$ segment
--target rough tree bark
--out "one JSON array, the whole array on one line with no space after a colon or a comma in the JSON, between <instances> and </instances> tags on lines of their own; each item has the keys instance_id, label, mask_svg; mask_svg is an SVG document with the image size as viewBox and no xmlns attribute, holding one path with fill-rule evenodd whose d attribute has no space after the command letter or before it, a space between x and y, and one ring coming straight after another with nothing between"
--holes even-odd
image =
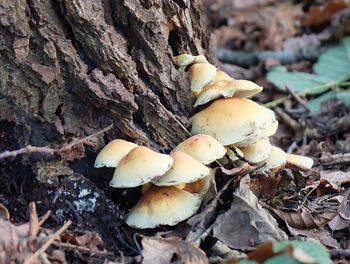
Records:
<instances>
[{"instance_id":1,"label":"rough tree bark","mask_svg":"<svg viewBox=\"0 0 350 264\"><path fill-rule=\"evenodd\" d=\"M177 71L173 63L173 56L183 52L208 55L209 43L207 34L202 21L199 1L177 0L0 0L0 151L31 145L58 148L65 142L92 134L113 123L115 127L104 136L100 136L93 149L82 146L73 150L66 159L56 156L50 158L46 155L36 155L20 157L15 160L0 161L0 202L5 204L11 211L16 210L15 219L24 222L28 200L40 201L39 210L53 209L52 218L59 226L68 218L73 219L75 226L85 230L97 230L115 243L113 239L121 212L116 204L105 198L105 194L113 200L113 191L106 187L113 171L92 170L96 153L109 139L123 138L161 150L167 150L189 136L175 118L185 125L192 110L188 79ZM102 179L98 189L85 178ZM118 194L116 200L120 202Z\"/></svg>"},{"instance_id":2,"label":"rough tree bark","mask_svg":"<svg viewBox=\"0 0 350 264\"><path fill-rule=\"evenodd\" d=\"M200 8L198 1L176 0L96 0L92 1L76 0L48 0L44 1L28 0L0 0L1 28L0 41L1 58L0 119L16 123L16 134L20 145L58 145L72 137L88 135L112 123L116 126L110 137L127 138L137 142L155 147L172 147L187 136L181 127L173 120L176 118L184 123L191 110L191 102L185 78L178 73L174 66L172 57L180 52L205 53L208 49L208 39L200 17Z\"/></svg>"}]
</instances>

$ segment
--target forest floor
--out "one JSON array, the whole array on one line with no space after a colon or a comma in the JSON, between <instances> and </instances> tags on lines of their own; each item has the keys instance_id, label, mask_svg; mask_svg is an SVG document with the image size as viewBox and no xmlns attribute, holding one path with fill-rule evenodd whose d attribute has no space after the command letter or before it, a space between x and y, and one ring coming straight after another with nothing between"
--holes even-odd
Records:
<instances>
[{"instance_id":1,"label":"forest floor","mask_svg":"<svg viewBox=\"0 0 350 264\"><path fill-rule=\"evenodd\" d=\"M69 168L50 167L46 162L36 163L36 176L28 167L35 155L2 160L0 168L0 206L0 220L8 218L12 221L7 223L17 235L6 233L6 226L0 223L0 245L10 239L25 239L27 244L17 248L8 243L6 250L22 256L23 260L33 253L25 247L34 248L38 251L42 241L56 235L60 237L60 242L52 240L49 248L37 263L139 263L143 259L143 263L209 263L234 263L248 252L250 258L260 263L278 254L272 251L272 244L265 244L264 248L257 249L258 242L268 240L262 237L306 241L315 240L320 242L336 263L348 263L350 256L350 94L348 81L350 77L350 39L345 38L350 32L350 3L344 0L316 1L293 1L256 0L244 1L205 0L208 27L212 35L213 59L218 67L230 74L233 78L251 80L264 87L264 91L253 99L274 110L280 124L277 132L270 141L287 152L313 157L314 167L306 171L284 169L277 178L251 174L249 187L254 194L243 194L247 184L242 170L217 171L218 194L189 220L174 227L143 231L130 228L123 221L124 216L140 197L139 188L123 190L113 189L107 185L114 170L109 168L99 169L93 168L96 153L86 144L84 162L76 160L69 163ZM18 149L19 145L13 145L14 125L8 122L0 122L0 151ZM317 260L323 251L313 248L309 250L316 252L306 256L298 251L298 245L289 246L291 250L282 254L293 257L299 263L313 263L310 256ZM42 217L48 211L52 211L42 224L36 215ZM246 217L237 217L238 210L248 212ZM333 71L343 75L338 76L321 74ZM29 211L28 203L35 200L37 212L32 204ZM69 218L72 222L72 226L64 225ZM255 196L259 199L260 205L254 203ZM222 227L232 226L232 231ZM55 233L63 226L62 233Z\"/></svg>"}]
</instances>

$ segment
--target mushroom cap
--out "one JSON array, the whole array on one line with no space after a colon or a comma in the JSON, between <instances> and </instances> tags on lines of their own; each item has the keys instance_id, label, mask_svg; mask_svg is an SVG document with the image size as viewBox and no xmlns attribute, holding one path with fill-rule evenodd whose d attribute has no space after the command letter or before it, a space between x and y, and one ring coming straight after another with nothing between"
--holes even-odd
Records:
<instances>
[{"instance_id":1,"label":"mushroom cap","mask_svg":"<svg viewBox=\"0 0 350 264\"><path fill-rule=\"evenodd\" d=\"M245 99L233 97L233 98L220 99L216 100L208 107L190 118L189 122L192 124L191 133L194 134L208 134L215 138L224 145L229 145L244 146L255 142L260 138L269 136L275 133L278 125L274 112L248 99Z\"/></svg>"},{"instance_id":2,"label":"mushroom cap","mask_svg":"<svg viewBox=\"0 0 350 264\"><path fill-rule=\"evenodd\" d=\"M197 63L193 65L192 65L190 69L191 75L191 83L190 88L192 93L194 94L198 94L203 88L205 86L211 82L215 78L216 72L216 68L214 65L207 63Z\"/></svg>"},{"instance_id":3,"label":"mushroom cap","mask_svg":"<svg viewBox=\"0 0 350 264\"><path fill-rule=\"evenodd\" d=\"M308 157L294 154L287 154L287 163L288 163L295 166L296 167L300 167L304 169L311 169L314 163L313 159Z\"/></svg>"},{"instance_id":4,"label":"mushroom cap","mask_svg":"<svg viewBox=\"0 0 350 264\"><path fill-rule=\"evenodd\" d=\"M227 155L231 161L235 161L239 159L236 155L230 148L226 147L227 151ZM230 146L233 147L234 147L238 154L242 157L244 157L244 153L241 150L241 149L235 146Z\"/></svg>"},{"instance_id":5,"label":"mushroom cap","mask_svg":"<svg viewBox=\"0 0 350 264\"><path fill-rule=\"evenodd\" d=\"M214 79L212 82L213 83L224 80L234 80L234 78L233 78L225 72L223 71L217 71Z\"/></svg>"},{"instance_id":6,"label":"mushroom cap","mask_svg":"<svg viewBox=\"0 0 350 264\"><path fill-rule=\"evenodd\" d=\"M175 56L175 61L177 65L183 68L189 65L196 63L207 63L207 60L205 56L203 55L194 56L190 54L180 54L182 55Z\"/></svg>"},{"instance_id":7,"label":"mushroom cap","mask_svg":"<svg viewBox=\"0 0 350 264\"><path fill-rule=\"evenodd\" d=\"M152 187L144 194L136 205L131 211L126 220L126 223L130 226L138 228L153 228L162 225L174 225L188 218L197 211L201 203L201 198L183 190L173 187Z\"/></svg>"},{"instance_id":8,"label":"mushroom cap","mask_svg":"<svg viewBox=\"0 0 350 264\"><path fill-rule=\"evenodd\" d=\"M94 166L96 168L105 167L103 166L110 167L117 167L120 161L133 149L137 147L138 147L138 145L121 139L115 139L111 141L101 150L96 158Z\"/></svg>"},{"instance_id":9,"label":"mushroom cap","mask_svg":"<svg viewBox=\"0 0 350 264\"><path fill-rule=\"evenodd\" d=\"M218 98L222 97L226 98L231 97L234 95L236 88L232 80L220 80L222 81L214 82L204 87L198 95L195 103L194 106L195 107L199 106Z\"/></svg>"},{"instance_id":10,"label":"mushroom cap","mask_svg":"<svg viewBox=\"0 0 350 264\"><path fill-rule=\"evenodd\" d=\"M186 184L186 186L182 189L185 191L192 193L196 195L203 196L209 189L211 181L213 178L215 173L212 169L209 174L206 176L192 183Z\"/></svg>"},{"instance_id":11,"label":"mushroom cap","mask_svg":"<svg viewBox=\"0 0 350 264\"><path fill-rule=\"evenodd\" d=\"M199 134L190 137L178 145L173 151L179 150L185 152L190 155L201 163L206 165L214 161L223 157L226 153L226 149L221 143L211 136L204 134Z\"/></svg>"},{"instance_id":12,"label":"mushroom cap","mask_svg":"<svg viewBox=\"0 0 350 264\"><path fill-rule=\"evenodd\" d=\"M279 168L285 164L287 160L287 154L281 149L277 147L273 146L271 148L270 156L269 154L268 158L256 164L257 166L264 165L256 171L261 172L272 170Z\"/></svg>"},{"instance_id":13,"label":"mushroom cap","mask_svg":"<svg viewBox=\"0 0 350 264\"><path fill-rule=\"evenodd\" d=\"M161 175L165 174L169 170L173 163L173 158L169 155L158 153L148 148L143 146L139 146L128 153L120 162L115 171L112 179L109 186L116 188L132 187L136 187L144 184L150 182L154 178Z\"/></svg>"},{"instance_id":14,"label":"mushroom cap","mask_svg":"<svg viewBox=\"0 0 350 264\"><path fill-rule=\"evenodd\" d=\"M269 138L261 138L256 142L254 143L240 148L244 155L244 156L249 162L256 163L260 162L268 158L271 152L272 147L268 139Z\"/></svg>"},{"instance_id":15,"label":"mushroom cap","mask_svg":"<svg viewBox=\"0 0 350 264\"><path fill-rule=\"evenodd\" d=\"M259 86L253 82L246 80L234 80L233 82L236 88L235 91L234 96L236 97L245 98L249 98L259 93L263 90L263 87Z\"/></svg>"},{"instance_id":16,"label":"mushroom cap","mask_svg":"<svg viewBox=\"0 0 350 264\"><path fill-rule=\"evenodd\" d=\"M162 176L157 177L152 179L152 183L158 186L171 186L183 183L190 183L204 177L210 173L210 169L188 154L184 152L180 151L173 151L170 155L174 160L173 164L169 171L168 171Z\"/></svg>"}]
</instances>

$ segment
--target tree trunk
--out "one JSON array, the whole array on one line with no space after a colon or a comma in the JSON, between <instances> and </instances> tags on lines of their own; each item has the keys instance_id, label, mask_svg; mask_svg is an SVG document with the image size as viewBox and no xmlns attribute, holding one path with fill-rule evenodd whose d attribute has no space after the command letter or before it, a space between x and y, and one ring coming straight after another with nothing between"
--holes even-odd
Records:
<instances>
[{"instance_id":1,"label":"tree trunk","mask_svg":"<svg viewBox=\"0 0 350 264\"><path fill-rule=\"evenodd\" d=\"M162 1L158 0L96 0L92 1L78 0L18 0L14 1L0 0L1 21L1 59L0 119L16 123L16 134L20 145L32 144L42 146L47 145L58 146L72 137L85 136L114 123L114 129L107 138L126 138L133 141L158 148L173 147L187 136L184 130L174 119L186 124L186 118L191 112L191 99L186 78L178 73L173 63L173 56L185 52L196 54L204 54L208 49L208 39L200 18L200 7L197 1L177 0ZM106 142L101 140L98 149Z\"/></svg>"},{"instance_id":2,"label":"tree trunk","mask_svg":"<svg viewBox=\"0 0 350 264\"><path fill-rule=\"evenodd\" d=\"M100 232L109 245L115 248L116 236L122 213L119 207L129 208L132 204L124 191L112 190L107 186L114 170L93 169L93 163L98 150L112 138L123 138L164 151L169 150L188 136L183 126L192 110L192 102L187 78L176 70L173 61L173 56L181 53L202 54L208 55L209 41L201 19L200 5L197 1L181 0L26 0L0 0L0 152L30 145L58 148L75 138L81 138L94 133L112 124L113 128L104 136L99 136L93 148L82 145L73 149L68 156L61 157L36 154L6 161L0 160L0 201L12 212L16 211L13 217L16 222L26 221L27 203L31 201L40 201L38 208L40 212L51 209L55 228L69 218L73 219L74 225L81 230L94 230ZM132 195L134 202L138 196ZM118 202L112 204L111 199Z\"/></svg>"}]
</instances>

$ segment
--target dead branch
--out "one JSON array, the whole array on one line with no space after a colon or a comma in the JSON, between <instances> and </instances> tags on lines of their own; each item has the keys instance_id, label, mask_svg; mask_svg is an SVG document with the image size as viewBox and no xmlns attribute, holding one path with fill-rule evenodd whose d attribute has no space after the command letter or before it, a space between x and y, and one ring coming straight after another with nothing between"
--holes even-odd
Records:
<instances>
[{"instance_id":1,"label":"dead branch","mask_svg":"<svg viewBox=\"0 0 350 264\"><path fill-rule=\"evenodd\" d=\"M33 262L35 260L43 253L48 249L50 245L54 243L54 240L58 239L63 232L72 224L72 220L68 220L65 224L50 237L35 253L25 260L24 264L29 264Z\"/></svg>"},{"instance_id":2,"label":"dead branch","mask_svg":"<svg viewBox=\"0 0 350 264\"><path fill-rule=\"evenodd\" d=\"M60 148L51 148L47 146L43 147L41 147L33 146L29 145L17 150L12 151L8 151L8 150L1 153L0 154L0 160L7 158L13 158L19 155L25 154L42 153L48 154L52 155L56 153L61 153L67 151L71 149L75 146L80 144L87 143L93 138L108 131L109 130L113 127L113 123L111 125L93 134L88 136L81 139L76 139L78 140L73 139L71 142L63 144L64 145Z\"/></svg>"}]
</instances>

